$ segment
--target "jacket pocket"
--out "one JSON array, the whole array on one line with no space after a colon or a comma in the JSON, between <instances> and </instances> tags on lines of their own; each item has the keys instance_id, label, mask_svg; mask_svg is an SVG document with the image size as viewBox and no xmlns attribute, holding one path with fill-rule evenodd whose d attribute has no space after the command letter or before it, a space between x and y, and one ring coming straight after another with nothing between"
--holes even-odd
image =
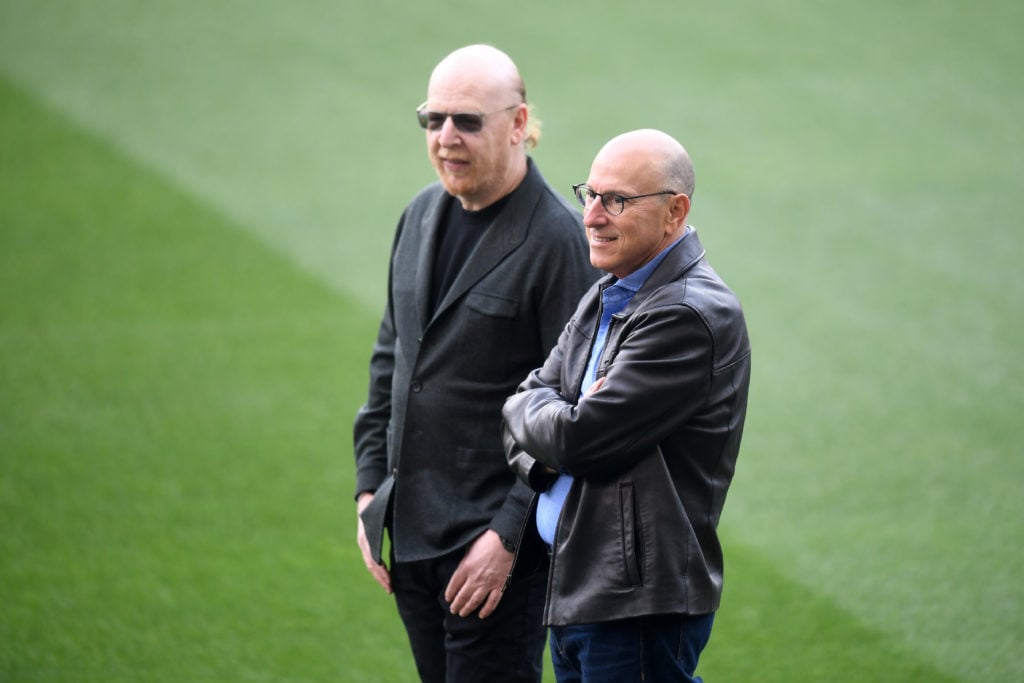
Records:
<instances>
[{"instance_id":1,"label":"jacket pocket","mask_svg":"<svg viewBox=\"0 0 1024 683\"><path fill-rule=\"evenodd\" d=\"M621 521L622 549L624 567L627 580L631 586L639 586L643 584L643 548L640 518L636 498L635 488L633 482L620 482L619 487L619 497Z\"/></svg>"},{"instance_id":2,"label":"jacket pocket","mask_svg":"<svg viewBox=\"0 0 1024 683\"><path fill-rule=\"evenodd\" d=\"M514 318L518 310L518 300L510 297L479 291L472 291L467 294L466 303L467 307L486 316L500 318Z\"/></svg>"},{"instance_id":3,"label":"jacket pocket","mask_svg":"<svg viewBox=\"0 0 1024 683\"><path fill-rule=\"evenodd\" d=\"M479 291L471 291L466 296L456 343L456 354L453 360L456 374L469 380L486 383L501 382L510 382L510 355L513 349L519 348L523 344L517 337L517 333L521 333L518 316L519 302L515 299ZM516 383L522 378L516 373ZM514 389L515 384L510 384L510 389Z\"/></svg>"}]
</instances>

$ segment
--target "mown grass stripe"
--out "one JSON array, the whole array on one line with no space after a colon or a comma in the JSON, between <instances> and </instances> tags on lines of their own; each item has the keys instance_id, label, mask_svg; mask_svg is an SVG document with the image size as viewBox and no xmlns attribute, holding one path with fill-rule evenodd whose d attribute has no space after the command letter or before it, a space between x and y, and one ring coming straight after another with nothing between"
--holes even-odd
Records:
<instances>
[{"instance_id":1,"label":"mown grass stripe","mask_svg":"<svg viewBox=\"0 0 1024 683\"><path fill-rule=\"evenodd\" d=\"M0 80L0 214L4 226L0 235L0 503L0 678L23 681L210 681L408 679L411 663L400 655L403 635L384 598L357 588L363 572L350 539L353 522L348 426L364 386L366 354L376 324L353 305L158 177L120 157L110 146L34 105L23 93Z\"/></svg>"}]
</instances>

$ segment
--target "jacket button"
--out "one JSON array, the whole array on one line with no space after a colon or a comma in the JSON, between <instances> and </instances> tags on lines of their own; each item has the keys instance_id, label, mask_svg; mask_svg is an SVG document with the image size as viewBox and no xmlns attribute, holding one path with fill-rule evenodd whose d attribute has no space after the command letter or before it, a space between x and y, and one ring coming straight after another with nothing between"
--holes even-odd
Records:
<instances>
[{"instance_id":1,"label":"jacket button","mask_svg":"<svg viewBox=\"0 0 1024 683\"><path fill-rule=\"evenodd\" d=\"M422 390L422 384L418 381L413 381L410 386L411 391L418 393Z\"/></svg>"}]
</instances>

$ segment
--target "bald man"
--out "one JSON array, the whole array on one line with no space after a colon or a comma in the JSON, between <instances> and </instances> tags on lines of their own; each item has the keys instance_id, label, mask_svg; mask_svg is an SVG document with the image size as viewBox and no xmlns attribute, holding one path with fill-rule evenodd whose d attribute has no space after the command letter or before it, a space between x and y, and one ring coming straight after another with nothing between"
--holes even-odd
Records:
<instances>
[{"instance_id":1,"label":"bald man","mask_svg":"<svg viewBox=\"0 0 1024 683\"><path fill-rule=\"evenodd\" d=\"M559 682L693 681L698 658L708 640L722 591L723 561L716 529L737 459L745 417L750 371L750 348L741 304L708 263L695 230L687 224L694 188L694 169L685 148L662 131L638 130L611 139L594 158L587 182L573 187L583 210L592 264L609 273L585 295L553 352L504 405L506 455L521 480L536 491L536 541L551 552L549 587L543 620L549 627L554 668Z\"/></svg>"},{"instance_id":2,"label":"bald man","mask_svg":"<svg viewBox=\"0 0 1024 683\"><path fill-rule=\"evenodd\" d=\"M532 492L509 471L502 451L500 411L503 401L552 348L581 295L600 274L590 266L580 213L548 185L528 153L540 135L518 69L506 54L491 46L473 45L453 52L437 65L428 81L427 100L415 110L438 181L422 190L405 209L398 224L391 255L387 304L371 359L368 399L354 420L354 446L357 469L358 544L370 575L395 598L422 681L540 681L544 638L541 616L547 554L519 554ZM389 558L382 555L384 529L391 537Z\"/></svg>"}]
</instances>

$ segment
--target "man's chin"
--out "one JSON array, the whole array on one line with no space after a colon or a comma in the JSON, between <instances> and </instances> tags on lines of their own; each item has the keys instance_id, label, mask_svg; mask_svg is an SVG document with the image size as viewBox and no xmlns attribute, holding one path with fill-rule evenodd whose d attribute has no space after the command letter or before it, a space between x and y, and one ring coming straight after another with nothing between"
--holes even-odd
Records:
<instances>
[{"instance_id":1,"label":"man's chin","mask_svg":"<svg viewBox=\"0 0 1024 683\"><path fill-rule=\"evenodd\" d=\"M440 173L439 177L443 186L448 193L453 196L462 197L470 195L472 191L471 185L461 178L453 178L449 175Z\"/></svg>"}]
</instances>

